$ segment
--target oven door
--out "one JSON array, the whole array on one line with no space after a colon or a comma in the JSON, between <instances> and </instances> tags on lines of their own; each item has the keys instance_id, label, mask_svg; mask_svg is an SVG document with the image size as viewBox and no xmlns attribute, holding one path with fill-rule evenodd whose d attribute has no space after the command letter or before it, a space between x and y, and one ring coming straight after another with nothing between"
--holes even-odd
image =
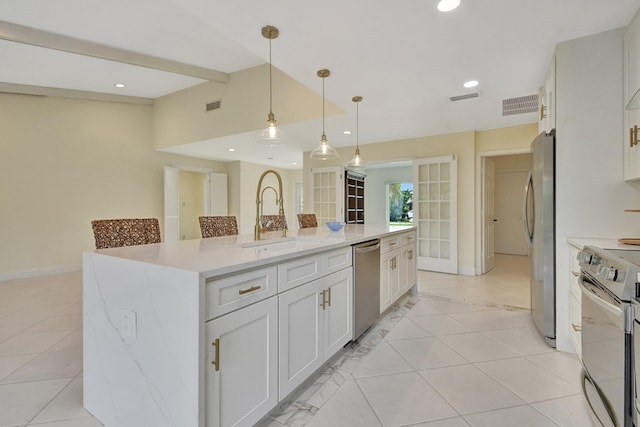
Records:
<instances>
[{"instance_id":1,"label":"oven door","mask_svg":"<svg viewBox=\"0 0 640 427\"><path fill-rule=\"evenodd\" d=\"M580 280L582 295L582 360L587 379L583 385L583 391L593 413L603 426L626 426L625 421L625 349L626 336L625 331L625 315L622 303L617 301L611 296L591 278L582 274Z\"/></svg>"}]
</instances>

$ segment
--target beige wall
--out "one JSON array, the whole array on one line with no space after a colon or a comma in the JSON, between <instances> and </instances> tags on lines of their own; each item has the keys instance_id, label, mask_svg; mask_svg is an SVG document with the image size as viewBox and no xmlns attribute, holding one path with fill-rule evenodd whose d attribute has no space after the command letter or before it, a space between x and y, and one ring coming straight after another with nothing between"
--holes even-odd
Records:
<instances>
[{"instance_id":1,"label":"beige wall","mask_svg":"<svg viewBox=\"0 0 640 427\"><path fill-rule=\"evenodd\" d=\"M232 73L227 83L208 82L156 99L153 110L152 131L154 148L160 148L260 130L265 126L269 110L268 64ZM321 96L302 85L277 69L273 67L273 111L279 126L321 117ZM344 112L340 108L327 101L325 105L325 112L327 116ZM222 108L209 112L205 112L205 104L220 99Z\"/></svg>"},{"instance_id":2,"label":"beige wall","mask_svg":"<svg viewBox=\"0 0 640 427\"><path fill-rule=\"evenodd\" d=\"M31 275L80 268L82 250L94 250L94 243L90 223L92 219L119 217L158 217L162 225L163 211L163 166L174 164L190 164L221 169L216 162L158 153L151 148L151 106L49 97L0 94L0 242L0 280Z\"/></svg>"}]
</instances>

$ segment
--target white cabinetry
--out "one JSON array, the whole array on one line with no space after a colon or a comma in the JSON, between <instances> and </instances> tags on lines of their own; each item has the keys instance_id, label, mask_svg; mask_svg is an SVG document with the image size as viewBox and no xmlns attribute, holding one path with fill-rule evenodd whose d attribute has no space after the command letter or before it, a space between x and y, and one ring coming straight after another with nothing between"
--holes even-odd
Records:
<instances>
[{"instance_id":1,"label":"white cabinetry","mask_svg":"<svg viewBox=\"0 0 640 427\"><path fill-rule=\"evenodd\" d=\"M624 41L624 104L627 105L640 88L640 15L636 15L629 25L625 34ZM640 105L630 106L624 113L624 124L625 126L623 135L624 159L623 171L625 180L635 180L640 178L640 148L638 145L638 128L640 125Z\"/></svg>"},{"instance_id":2,"label":"white cabinetry","mask_svg":"<svg viewBox=\"0 0 640 427\"><path fill-rule=\"evenodd\" d=\"M555 102L555 86L556 66L555 55L553 55L546 76L544 85L539 92L539 131L549 132L556 127L555 112L556 107Z\"/></svg>"},{"instance_id":3,"label":"white cabinetry","mask_svg":"<svg viewBox=\"0 0 640 427\"><path fill-rule=\"evenodd\" d=\"M380 312L383 312L403 295L408 290L415 284L415 272L416 268L415 255L415 231L412 231L388 237L381 239L380 278Z\"/></svg>"},{"instance_id":4,"label":"white cabinetry","mask_svg":"<svg viewBox=\"0 0 640 427\"><path fill-rule=\"evenodd\" d=\"M281 400L299 385L352 338L353 297L352 276L352 268L347 268L279 294L279 395Z\"/></svg>"},{"instance_id":5,"label":"white cabinetry","mask_svg":"<svg viewBox=\"0 0 640 427\"><path fill-rule=\"evenodd\" d=\"M571 329L571 340L576 353L581 357L581 324L582 320L581 309L581 292L579 283L580 269L579 263L577 257L579 249L573 245L569 245L570 251L569 251L571 271L569 276L570 290L570 297L569 297Z\"/></svg>"},{"instance_id":6,"label":"white cabinetry","mask_svg":"<svg viewBox=\"0 0 640 427\"><path fill-rule=\"evenodd\" d=\"M205 415L207 427L251 426L277 404L278 400L277 388L278 350L277 296L265 300L217 318L207 323L206 328L205 396L207 409Z\"/></svg>"}]
</instances>

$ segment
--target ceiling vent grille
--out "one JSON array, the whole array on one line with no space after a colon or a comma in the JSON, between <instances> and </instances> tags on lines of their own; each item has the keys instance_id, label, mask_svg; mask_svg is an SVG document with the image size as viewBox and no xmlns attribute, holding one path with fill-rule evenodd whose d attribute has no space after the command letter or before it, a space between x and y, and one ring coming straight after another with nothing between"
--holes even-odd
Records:
<instances>
[{"instance_id":1,"label":"ceiling vent grille","mask_svg":"<svg viewBox=\"0 0 640 427\"><path fill-rule=\"evenodd\" d=\"M221 100L217 100L206 104L205 106L206 112L208 112L220 109L221 107Z\"/></svg>"},{"instance_id":2,"label":"ceiling vent grille","mask_svg":"<svg viewBox=\"0 0 640 427\"><path fill-rule=\"evenodd\" d=\"M452 102L459 101L467 99L478 98L480 95L479 91L474 93L471 93L463 95L454 96L450 97L450 99Z\"/></svg>"},{"instance_id":3,"label":"ceiling vent grille","mask_svg":"<svg viewBox=\"0 0 640 427\"><path fill-rule=\"evenodd\" d=\"M535 95L530 95L506 99L503 99L503 111L502 115L505 116L528 113L537 112L538 110L538 94L533 94Z\"/></svg>"}]
</instances>

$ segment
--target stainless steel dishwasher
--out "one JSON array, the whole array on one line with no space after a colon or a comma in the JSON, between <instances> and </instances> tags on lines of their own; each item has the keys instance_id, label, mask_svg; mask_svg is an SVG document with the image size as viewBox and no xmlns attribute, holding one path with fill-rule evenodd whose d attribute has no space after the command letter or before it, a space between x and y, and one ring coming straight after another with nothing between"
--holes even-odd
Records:
<instances>
[{"instance_id":1,"label":"stainless steel dishwasher","mask_svg":"<svg viewBox=\"0 0 640 427\"><path fill-rule=\"evenodd\" d=\"M372 325L376 322L380 315L380 241L377 239L353 245L354 283L354 330L353 339L355 340L367 330Z\"/></svg>"}]
</instances>

